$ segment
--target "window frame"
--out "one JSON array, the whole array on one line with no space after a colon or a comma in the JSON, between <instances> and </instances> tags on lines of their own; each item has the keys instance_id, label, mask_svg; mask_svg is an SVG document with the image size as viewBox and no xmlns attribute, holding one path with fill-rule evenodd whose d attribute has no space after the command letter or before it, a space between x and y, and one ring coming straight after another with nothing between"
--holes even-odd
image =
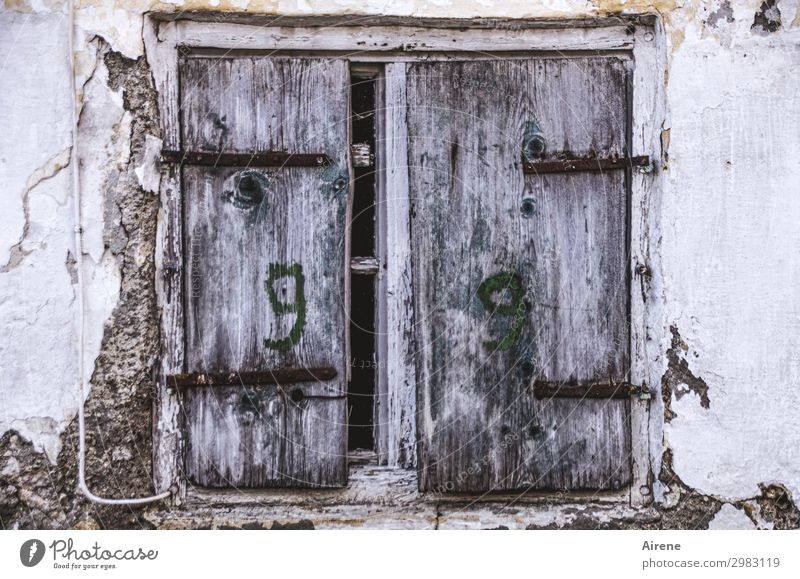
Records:
<instances>
[{"instance_id":1,"label":"window frame","mask_svg":"<svg viewBox=\"0 0 800 579\"><path fill-rule=\"evenodd\" d=\"M581 20L453 19L426 19L374 16L280 18L228 13L148 14L144 32L146 54L155 82L161 122L162 150L180 150L180 93L178 83L179 56L220 52L330 56L349 59L351 65L376 64L401 67L409 60L495 58L499 52L512 58L551 55L624 55L633 62L629 98L630 156L650 155L652 167L661 168L661 131L665 117L663 32L655 15L639 15ZM405 361L413 351L410 341L411 317L403 305L411 299L409 220L406 177L401 170L390 176L380 166L404 166L405 146L381 150L378 159L376 251L387 267L379 281L377 298L383 311L383 334L375 350L386 357L378 372L376 398L388 423L397 425L376 435L376 449L396 479L416 478L415 419L416 403L414 367ZM153 476L156 489L178 485L177 505L199 490L189 489L183 473L183 427L178 394L164 377L181 371L184 355L182 285L183 249L182 197L179 164L164 164L161 169L160 204L157 232L155 281L161 316L161 358L156 370L153 427ZM628 235L630 283L630 383L649 385L651 396L657 396L661 370L659 342L647 336L662 327L660 306L649 298L661 267L657 250L657 211L661 190L660 170L634 170L629 173ZM650 414L649 401L631 397L630 410L632 483L628 489L592 493L589 500L625 503L633 507L645 507L652 499L654 432L660 432L660 423ZM400 118L380 118L376 125L379 142L404 142L405 125ZM403 98L404 88L395 74L386 75L393 82L381 84L379 90L386 102ZM348 490L324 490L331 506L346 495ZM280 489L248 491L265 499L288 491ZM535 492L530 498L553 496L559 493ZM394 299L386 301L387 290L391 290Z\"/></svg>"}]
</instances>

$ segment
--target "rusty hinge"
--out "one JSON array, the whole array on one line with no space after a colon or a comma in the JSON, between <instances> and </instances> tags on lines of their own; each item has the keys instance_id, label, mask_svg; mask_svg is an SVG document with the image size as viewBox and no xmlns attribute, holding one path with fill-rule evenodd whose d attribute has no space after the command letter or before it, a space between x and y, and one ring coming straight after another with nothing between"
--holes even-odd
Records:
<instances>
[{"instance_id":1,"label":"rusty hinge","mask_svg":"<svg viewBox=\"0 0 800 579\"><path fill-rule=\"evenodd\" d=\"M177 374L167 376L167 385L180 387L197 386L242 385L273 384L277 385L302 382L331 380L337 376L336 368L329 367L320 367L318 368L283 368L257 372L200 373Z\"/></svg>"},{"instance_id":2,"label":"rusty hinge","mask_svg":"<svg viewBox=\"0 0 800 579\"><path fill-rule=\"evenodd\" d=\"M292 153L277 151L269 151L242 153L208 152L204 151L181 151L163 150L161 156L163 161L169 163L178 163L186 165L240 167L325 167L332 164L332 160L324 153Z\"/></svg>"},{"instance_id":3,"label":"rusty hinge","mask_svg":"<svg viewBox=\"0 0 800 579\"><path fill-rule=\"evenodd\" d=\"M521 151L521 157L524 174L538 174L612 170L639 167L645 172L651 172L652 168L649 156L618 157L618 156L602 158L591 157L573 158L555 158L548 160L543 160L547 153L548 145L538 120L533 117L525 122Z\"/></svg>"},{"instance_id":4,"label":"rusty hinge","mask_svg":"<svg viewBox=\"0 0 800 579\"><path fill-rule=\"evenodd\" d=\"M590 171L601 171L640 167L647 171L650 166L650 156L635 156L633 157L603 158L587 158L565 159L542 161L528 161L523 158L523 170L525 174L539 174Z\"/></svg>"},{"instance_id":5,"label":"rusty hinge","mask_svg":"<svg viewBox=\"0 0 800 579\"><path fill-rule=\"evenodd\" d=\"M537 399L564 398L582 398L623 399L635 396L642 400L650 399L651 395L646 383L636 385L626 381L616 382L612 380L607 383L600 383L584 385L535 381L533 385L534 394Z\"/></svg>"}]
</instances>

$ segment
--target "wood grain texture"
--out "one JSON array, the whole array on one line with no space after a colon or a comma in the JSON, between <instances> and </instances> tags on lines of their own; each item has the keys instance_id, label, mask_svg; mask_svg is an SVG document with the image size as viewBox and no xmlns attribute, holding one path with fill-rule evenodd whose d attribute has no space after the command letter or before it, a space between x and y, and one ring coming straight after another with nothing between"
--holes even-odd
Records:
<instances>
[{"instance_id":1,"label":"wood grain texture","mask_svg":"<svg viewBox=\"0 0 800 579\"><path fill-rule=\"evenodd\" d=\"M158 98L163 147L168 150L175 150L180 148L179 112L181 107L179 91L178 70L177 23L160 21L146 17L143 29L143 37L148 61L151 67L155 88Z\"/></svg>"},{"instance_id":2,"label":"wood grain texture","mask_svg":"<svg viewBox=\"0 0 800 579\"><path fill-rule=\"evenodd\" d=\"M381 293L385 303L385 323L381 352L386 363L382 365L385 383L387 447L387 464L407 468L415 468L417 459L415 354L413 340L413 323L414 315L412 291L410 220L406 118L406 75L405 64L386 64L384 78L384 130L379 135L379 186L381 238L381 254L386 264L385 274L382 279Z\"/></svg>"},{"instance_id":3,"label":"wood grain texture","mask_svg":"<svg viewBox=\"0 0 800 579\"><path fill-rule=\"evenodd\" d=\"M666 117L664 86L666 63L666 39L661 24L657 20L653 26L637 26L634 33L635 44L631 66L631 154L651 154L654 171L633 171L631 175L631 236L630 269L635 272L645 265L650 275L635 275L631 281L631 381L654 389L658 387L664 367L665 327L661 301L657 298L663 291L659 245L661 225L661 170L664 163L661 139ZM653 500L653 476L660 468L663 416L656 403L656 411L651 412L651 402L647 400L633 400L631 409L632 453L632 481L630 493L632 506L645 506ZM651 400L659 400L656 394Z\"/></svg>"},{"instance_id":4,"label":"wood grain texture","mask_svg":"<svg viewBox=\"0 0 800 579\"><path fill-rule=\"evenodd\" d=\"M255 372L278 368L334 367L339 378L293 385L217 386L188 389L184 395L188 435L186 473L193 482L206 486L264 487L269 486L338 486L346 484L346 399L344 279L346 259L344 241L348 192L348 70L345 62L331 59L236 58L228 59L188 59L182 63L181 88L184 99L183 146L189 150L237 152L264 150L326 153L334 162L326 168L288 167L274 170L189 166L183 168L186 261L185 284L186 326L186 372Z\"/></svg>"},{"instance_id":5,"label":"wood grain texture","mask_svg":"<svg viewBox=\"0 0 800 579\"><path fill-rule=\"evenodd\" d=\"M165 378L169 375L182 370L184 362L183 278L180 265L183 259L180 171L176 165L168 165L162 171L160 186L160 201L156 245L156 294L161 313L160 337L161 357L157 376L156 393L153 406L153 422L154 482L157 489L168 488L175 483L180 491L175 498L178 503L186 491L182 475L185 443L183 418L177 389L170 386Z\"/></svg>"},{"instance_id":6,"label":"wood grain texture","mask_svg":"<svg viewBox=\"0 0 800 579\"><path fill-rule=\"evenodd\" d=\"M480 26L469 26L478 23L464 20L451 21L452 26L445 29L412 24L389 26L376 25L365 28L368 21L360 16L355 25L348 26L339 21L326 25L308 27L284 25L282 18L279 26L252 25L233 23L209 23L184 20L177 22L180 44L187 47L212 47L228 50L313 50L357 52L359 60L372 53L392 53L409 54L436 51L471 51L470 58L474 58L476 53L495 53L505 51L623 50L632 48L632 40L627 30L627 23L618 19L614 21L615 25L573 28L546 28L539 22L519 20L498 20L486 21Z\"/></svg>"},{"instance_id":7,"label":"wood grain texture","mask_svg":"<svg viewBox=\"0 0 800 579\"><path fill-rule=\"evenodd\" d=\"M535 120L547 146L540 158L624 156L627 113L624 63L617 58L537 59L522 61L408 64L407 102L415 325L418 354L417 371L420 443L420 489L464 492L554 488L616 489L630 482L628 400L533 400L531 381L582 383L624 379L628 371L629 345L627 321L626 198L624 172L523 175L521 159L522 138Z\"/></svg>"}]
</instances>

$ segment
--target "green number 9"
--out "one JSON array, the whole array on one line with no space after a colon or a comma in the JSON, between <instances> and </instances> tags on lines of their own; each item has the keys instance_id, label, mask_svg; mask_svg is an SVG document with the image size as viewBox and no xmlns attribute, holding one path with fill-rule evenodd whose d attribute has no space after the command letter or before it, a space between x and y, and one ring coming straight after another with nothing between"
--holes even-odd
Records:
<instances>
[{"instance_id":1,"label":"green number 9","mask_svg":"<svg viewBox=\"0 0 800 579\"><path fill-rule=\"evenodd\" d=\"M521 279L518 275L510 273L500 273L484 280L478 288L477 293L482 304L487 311L493 314L513 317L511 326L506 334L498 341L486 341L483 345L489 350L507 351L515 344L521 334L527 311L524 301L524 296ZM498 304L493 300L493 295L507 289L511 293L511 303Z\"/></svg>"},{"instance_id":2,"label":"green number 9","mask_svg":"<svg viewBox=\"0 0 800 579\"><path fill-rule=\"evenodd\" d=\"M268 274L265 285L271 307L276 316L281 316L292 313L296 314L295 322L287 337L275 340L271 339L264 339L264 347L275 350L286 350L297 344L304 330L306 311L306 304L304 292L304 277L301 265L296 263L290 266L286 264L270 263L268 269ZM295 278L295 295L294 302L288 303L281 301L274 287L275 282L285 278Z\"/></svg>"}]
</instances>

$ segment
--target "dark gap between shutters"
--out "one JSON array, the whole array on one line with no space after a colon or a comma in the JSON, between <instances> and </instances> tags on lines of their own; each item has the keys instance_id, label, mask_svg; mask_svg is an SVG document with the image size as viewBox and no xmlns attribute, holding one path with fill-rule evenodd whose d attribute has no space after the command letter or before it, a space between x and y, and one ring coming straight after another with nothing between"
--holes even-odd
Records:
<instances>
[{"instance_id":1,"label":"dark gap between shutters","mask_svg":"<svg viewBox=\"0 0 800 579\"><path fill-rule=\"evenodd\" d=\"M351 317L350 322L351 378L348 390L348 450L374 449L374 404L377 371L376 350L376 290L375 275L378 269L375 265L375 198L375 172L372 152L375 148L375 77L353 74L351 88L351 153L354 175L353 219L350 230L352 259L351 266Z\"/></svg>"}]
</instances>

